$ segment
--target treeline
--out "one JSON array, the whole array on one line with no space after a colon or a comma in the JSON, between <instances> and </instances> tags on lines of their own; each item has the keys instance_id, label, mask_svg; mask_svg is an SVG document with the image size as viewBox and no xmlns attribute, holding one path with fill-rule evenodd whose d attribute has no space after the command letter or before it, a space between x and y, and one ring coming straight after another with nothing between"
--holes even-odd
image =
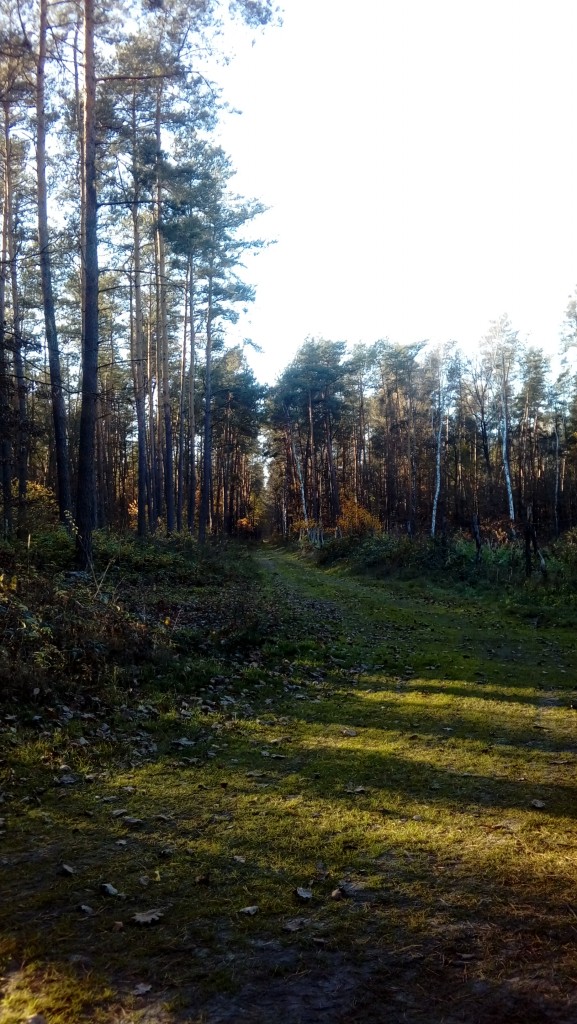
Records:
<instances>
[{"instance_id":1,"label":"treeline","mask_svg":"<svg viewBox=\"0 0 577 1024\"><path fill-rule=\"evenodd\" d=\"M576 524L575 377L566 367L554 372L542 350L523 346L505 316L493 324L472 358L453 345L434 351L424 343L401 347L385 341L350 349L342 342L309 340L272 389L259 385L239 348L226 347L227 327L255 296L242 274L244 256L263 245L253 231L262 205L234 194L230 159L213 140L221 109L218 88L199 71L221 26L218 0L146 0L128 5L65 0L0 0L0 174L2 178L0 260L0 498L3 535L28 536L30 490L55 493L61 522L76 538L79 562L90 563L93 527L131 528L138 533L189 531L203 541L213 534L250 535L268 526L284 537L377 530L438 535L462 529L503 538L529 526L543 536L555 536ZM232 12L254 27L273 21L272 0L233 0ZM566 311L566 340L576 341L576 301Z\"/></svg>"},{"instance_id":2,"label":"treeline","mask_svg":"<svg viewBox=\"0 0 577 1024\"><path fill-rule=\"evenodd\" d=\"M554 375L548 358L541 349L523 346L505 315L491 325L474 356L465 356L454 344L435 350L423 343L404 347L384 341L348 350L344 343L309 340L282 376L270 399L269 492L275 529L283 535L303 531L320 540L320 532L363 533L374 530L438 536L456 530L472 531L479 541L501 540L536 530L545 537L555 536L577 523L577 448L575 442L576 378L566 366ZM567 312L567 338L571 340L576 308L572 301Z\"/></svg>"},{"instance_id":3,"label":"treeline","mask_svg":"<svg viewBox=\"0 0 577 1024\"><path fill-rule=\"evenodd\" d=\"M108 524L123 527L133 522L140 535L159 528L197 531L201 539L249 516L250 504L263 474L256 456L262 392L239 351L224 350L225 328L255 295L242 276L242 256L259 245L250 226L263 207L233 194L231 162L212 136L222 109L218 87L201 73L211 46L222 30L222 11L256 28L274 19L271 0L235 0L225 8L216 0L143 0L139 3L52 0L2 0L0 7L0 91L2 210L0 253L0 475L3 533L27 535L27 493L32 482L56 492L61 522L76 535L80 563L90 563L92 528Z\"/></svg>"}]
</instances>

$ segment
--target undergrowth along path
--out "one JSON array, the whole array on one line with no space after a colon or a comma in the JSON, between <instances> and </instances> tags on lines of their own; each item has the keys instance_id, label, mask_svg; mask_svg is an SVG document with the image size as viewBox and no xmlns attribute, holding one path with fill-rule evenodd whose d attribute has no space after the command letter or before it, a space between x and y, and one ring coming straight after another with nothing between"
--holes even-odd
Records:
<instances>
[{"instance_id":1,"label":"undergrowth along path","mask_svg":"<svg viewBox=\"0 0 577 1024\"><path fill-rule=\"evenodd\" d=\"M574 635L541 616L472 589L449 588L433 581L360 579L341 571L320 569L297 555L267 546L255 558L260 572L195 590L167 578L156 604L167 647L153 674L143 668L136 694L83 700L4 715L2 876L4 892L0 944L4 973L1 1024L16 1024L41 1012L49 1023L133 1021L266 1024L275 1017L287 1024L343 1024L355 1021L430 1024L495 1024L518 1021L568 1024L576 1019L575 796L575 712L571 706L576 657Z\"/></svg>"}]
</instances>

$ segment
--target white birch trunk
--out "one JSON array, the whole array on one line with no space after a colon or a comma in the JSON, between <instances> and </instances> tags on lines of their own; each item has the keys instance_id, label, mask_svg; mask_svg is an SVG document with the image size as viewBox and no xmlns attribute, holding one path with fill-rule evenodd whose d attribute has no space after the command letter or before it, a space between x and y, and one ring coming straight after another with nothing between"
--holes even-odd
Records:
<instances>
[{"instance_id":1,"label":"white birch trunk","mask_svg":"<svg viewBox=\"0 0 577 1024\"><path fill-rule=\"evenodd\" d=\"M438 415L438 425L436 441L436 462L435 485L435 492L433 502L431 529L431 537L435 538L438 505L441 487L441 450L443 417L443 397L441 388L439 388Z\"/></svg>"}]
</instances>

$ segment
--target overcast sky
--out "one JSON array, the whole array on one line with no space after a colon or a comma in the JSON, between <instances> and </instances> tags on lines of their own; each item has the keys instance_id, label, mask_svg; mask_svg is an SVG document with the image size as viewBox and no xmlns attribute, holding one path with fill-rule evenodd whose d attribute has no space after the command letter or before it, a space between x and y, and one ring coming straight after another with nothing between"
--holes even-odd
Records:
<instances>
[{"instance_id":1,"label":"overcast sky","mask_svg":"<svg viewBox=\"0 0 577 1024\"><path fill-rule=\"evenodd\" d=\"M470 349L504 311L522 337L557 352L564 311L577 283L577 90L575 79L577 4L572 0L358 0L284 0L284 26L257 33L236 30L226 37L237 56L217 74L227 99L243 113L226 119L221 139L239 172L233 182L240 193L262 199L271 209L259 222L259 233L278 242L248 261L247 278L257 286L257 299L239 330L265 349L265 356L250 359L259 379L273 381L308 335L348 341L455 341Z\"/></svg>"}]
</instances>

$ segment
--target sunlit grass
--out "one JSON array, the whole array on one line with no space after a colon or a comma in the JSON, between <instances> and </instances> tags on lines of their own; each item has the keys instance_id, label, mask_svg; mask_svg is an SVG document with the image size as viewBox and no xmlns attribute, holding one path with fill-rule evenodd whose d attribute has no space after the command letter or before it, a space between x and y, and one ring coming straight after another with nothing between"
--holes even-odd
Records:
<instances>
[{"instance_id":1,"label":"sunlit grass","mask_svg":"<svg viewBox=\"0 0 577 1024\"><path fill-rule=\"evenodd\" d=\"M575 818L575 713L568 705L575 651L558 632L544 639L510 614L506 633L496 610L477 598L473 625L470 604L426 599L426 590L365 584L335 572L304 571L295 561L274 555L279 581L260 584L270 601L314 599L292 636L271 633L259 649L230 663L221 658L181 691L167 673L121 709L116 698L98 712L99 735L93 718L76 717L68 723L17 723L17 733L4 733L2 772L4 835L0 837L4 884L0 954L5 977L1 1024L18 1024L37 1011L53 1022L135 1019L146 998L178 1011L180 985L197 1014L213 992L243 988L257 941L295 950L304 958L321 949L349 955L371 949L420 950L434 979L437 961L466 952L469 976L479 979L548 972L555 955L556 984L567 985L577 972L574 950ZM195 657L180 653L177 678L194 680ZM134 924L134 914L154 908L163 915L147 928ZM302 916L308 923L295 933L284 931L287 922ZM139 982L152 986L146 997L132 994ZM542 691L543 673L556 684ZM522 963L516 935L524 933Z\"/></svg>"}]
</instances>

